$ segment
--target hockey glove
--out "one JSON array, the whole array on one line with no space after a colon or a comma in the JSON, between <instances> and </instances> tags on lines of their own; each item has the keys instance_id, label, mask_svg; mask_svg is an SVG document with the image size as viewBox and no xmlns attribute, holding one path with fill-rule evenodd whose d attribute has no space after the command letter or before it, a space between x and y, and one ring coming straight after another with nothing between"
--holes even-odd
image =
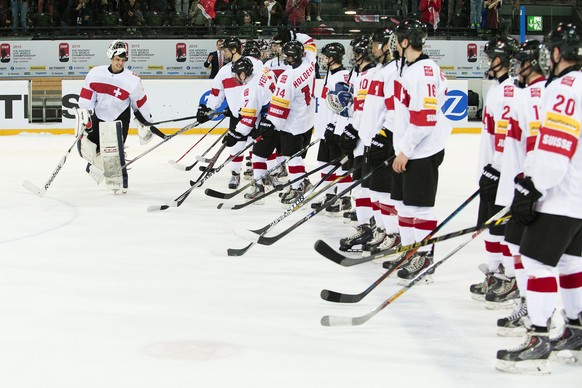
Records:
<instances>
[{"instance_id":1,"label":"hockey glove","mask_svg":"<svg viewBox=\"0 0 582 388\"><path fill-rule=\"evenodd\" d=\"M199 124L205 123L206 122L210 120L209 115L209 114L212 110L206 106L207 105L202 105L202 104L198 106L198 109L196 114L196 118Z\"/></svg>"},{"instance_id":2,"label":"hockey glove","mask_svg":"<svg viewBox=\"0 0 582 388\"><path fill-rule=\"evenodd\" d=\"M324 135L324 140L330 145L331 145L337 142L335 138L336 136L334 132L335 130L335 124L331 123L328 123Z\"/></svg>"},{"instance_id":3,"label":"hockey glove","mask_svg":"<svg viewBox=\"0 0 582 388\"><path fill-rule=\"evenodd\" d=\"M224 116L225 117L229 117L229 118L233 117L233 115L229 107L227 105L224 110L223 109L222 113Z\"/></svg>"},{"instance_id":4,"label":"hockey glove","mask_svg":"<svg viewBox=\"0 0 582 388\"><path fill-rule=\"evenodd\" d=\"M273 135L274 135L275 127L273 123L269 120L267 118L263 118L260 122L258 126L254 128L251 132L251 136L254 140L260 136L264 137L262 138L269 137Z\"/></svg>"},{"instance_id":5,"label":"hockey glove","mask_svg":"<svg viewBox=\"0 0 582 388\"><path fill-rule=\"evenodd\" d=\"M535 205L542 196L542 194L536 189L534 184L530 177L516 177L515 182L514 198L511 205L511 215L517 222L523 225L527 225L531 223L535 220L537 213L535 210Z\"/></svg>"},{"instance_id":6,"label":"hockey glove","mask_svg":"<svg viewBox=\"0 0 582 388\"><path fill-rule=\"evenodd\" d=\"M369 156L371 160L376 161L384 161L388 159L392 155L392 151L390 146L390 142L388 138L379 134L377 134L372 140L370 145Z\"/></svg>"},{"instance_id":7,"label":"hockey glove","mask_svg":"<svg viewBox=\"0 0 582 388\"><path fill-rule=\"evenodd\" d=\"M343 152L347 154L352 153L355 149L357 145L359 138L358 131L354 128L352 124L348 124L340 137L339 145Z\"/></svg>"},{"instance_id":8,"label":"hockey glove","mask_svg":"<svg viewBox=\"0 0 582 388\"><path fill-rule=\"evenodd\" d=\"M234 130L234 131L229 130L227 134L223 139L223 143L225 143L227 147L233 147L237 142L242 141L246 139L246 136L241 134L238 132Z\"/></svg>"},{"instance_id":9,"label":"hockey glove","mask_svg":"<svg viewBox=\"0 0 582 388\"><path fill-rule=\"evenodd\" d=\"M491 202L495 200L497 189L499 183L499 179L500 173L489 164L484 167L480 180L479 179L480 196L482 200Z\"/></svg>"}]
</instances>

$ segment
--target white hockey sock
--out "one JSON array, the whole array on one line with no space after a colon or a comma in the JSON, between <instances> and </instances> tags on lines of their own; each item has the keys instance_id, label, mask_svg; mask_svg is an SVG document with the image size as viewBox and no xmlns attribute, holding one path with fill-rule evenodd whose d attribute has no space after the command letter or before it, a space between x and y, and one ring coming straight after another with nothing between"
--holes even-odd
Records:
<instances>
[{"instance_id":1,"label":"white hockey sock","mask_svg":"<svg viewBox=\"0 0 582 388\"><path fill-rule=\"evenodd\" d=\"M267 168L267 161L265 158L257 156L258 155L253 154L252 158L253 176L254 179L257 180L266 172Z\"/></svg>"},{"instance_id":2,"label":"white hockey sock","mask_svg":"<svg viewBox=\"0 0 582 388\"><path fill-rule=\"evenodd\" d=\"M289 179L294 180L305 174L305 168L303 159L300 157L294 157L288 161ZM301 184L301 179L291 185L293 189L299 188Z\"/></svg>"},{"instance_id":3,"label":"white hockey sock","mask_svg":"<svg viewBox=\"0 0 582 388\"><path fill-rule=\"evenodd\" d=\"M500 242L502 237L500 236L494 236L489 233L489 231L486 231L486 235L484 239L487 263L490 272L498 272L500 265L502 261L502 255L501 246Z\"/></svg>"},{"instance_id":4,"label":"white hockey sock","mask_svg":"<svg viewBox=\"0 0 582 388\"><path fill-rule=\"evenodd\" d=\"M581 311L582 313L582 258L580 257L565 254L563 254L557 267L560 274L559 280L564 309L566 316L570 319L577 319Z\"/></svg>"},{"instance_id":5,"label":"white hockey sock","mask_svg":"<svg viewBox=\"0 0 582 388\"><path fill-rule=\"evenodd\" d=\"M370 197L370 193L368 188L363 188L360 186L354 189L356 209L356 213L359 224L369 223L370 219L373 215L372 204Z\"/></svg>"},{"instance_id":6,"label":"white hockey sock","mask_svg":"<svg viewBox=\"0 0 582 388\"><path fill-rule=\"evenodd\" d=\"M558 285L556 276L553 268L529 257L522 256L522 260L528 277L526 295L528 306L528 314L533 325L544 327L548 327L548 321L556 308L558 300Z\"/></svg>"}]
</instances>

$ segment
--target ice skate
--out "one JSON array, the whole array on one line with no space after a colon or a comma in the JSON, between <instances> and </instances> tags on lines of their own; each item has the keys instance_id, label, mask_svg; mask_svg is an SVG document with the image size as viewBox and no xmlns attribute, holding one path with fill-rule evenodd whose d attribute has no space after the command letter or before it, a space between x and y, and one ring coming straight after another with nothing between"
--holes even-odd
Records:
<instances>
[{"instance_id":1,"label":"ice skate","mask_svg":"<svg viewBox=\"0 0 582 388\"><path fill-rule=\"evenodd\" d=\"M531 329L527 332L526 341L516 348L497 351L497 358L496 369L505 372L517 374L524 374L541 375L550 374L551 371L548 360L551 353L551 345L547 331L542 332Z\"/></svg>"},{"instance_id":2,"label":"ice skate","mask_svg":"<svg viewBox=\"0 0 582 388\"><path fill-rule=\"evenodd\" d=\"M386 235L383 241L379 244L375 246L371 247L370 252L371 254L375 254L381 251L383 251L397 247L401 245L401 238L399 233L392 233ZM384 258L378 261L383 262L387 260ZM374 259L377 260L379 259Z\"/></svg>"},{"instance_id":3,"label":"ice skate","mask_svg":"<svg viewBox=\"0 0 582 388\"><path fill-rule=\"evenodd\" d=\"M493 286L489 288L485 296L486 308L491 309L501 309L513 307L519 300L519 291L515 277L509 278L502 274L495 274L494 276L497 280Z\"/></svg>"},{"instance_id":4,"label":"ice skate","mask_svg":"<svg viewBox=\"0 0 582 388\"><path fill-rule=\"evenodd\" d=\"M317 202L313 202L311 205L312 210L313 209L316 209L320 207L325 203L329 202L334 196L334 194L327 193L326 195L325 193L325 199L322 200Z\"/></svg>"},{"instance_id":5,"label":"ice skate","mask_svg":"<svg viewBox=\"0 0 582 388\"><path fill-rule=\"evenodd\" d=\"M578 366L582 366L582 313L580 313L579 318L575 320L566 319L565 327L561 335L557 338L551 340L552 347L551 360Z\"/></svg>"},{"instance_id":6,"label":"ice skate","mask_svg":"<svg viewBox=\"0 0 582 388\"><path fill-rule=\"evenodd\" d=\"M251 191L249 193L245 193L244 196L245 199L252 200L264 194L265 192L264 185L260 183L256 182L252 187ZM264 199L262 199L255 202L253 203L259 205L264 203Z\"/></svg>"},{"instance_id":7,"label":"ice skate","mask_svg":"<svg viewBox=\"0 0 582 388\"><path fill-rule=\"evenodd\" d=\"M494 272L490 272L488 268L487 264L480 264L478 268L485 274L485 278L482 282L470 285L470 289L471 297L475 300L480 301L485 301L485 296L490 287L495 283L496 279L494 276Z\"/></svg>"},{"instance_id":8,"label":"ice skate","mask_svg":"<svg viewBox=\"0 0 582 388\"><path fill-rule=\"evenodd\" d=\"M237 172L232 171L232 174L230 180L228 184L228 188L231 189L237 189L240 183L240 173L235 173Z\"/></svg>"},{"instance_id":9,"label":"ice skate","mask_svg":"<svg viewBox=\"0 0 582 388\"><path fill-rule=\"evenodd\" d=\"M363 224L356 227L355 226L356 232L352 235L348 237L340 239L340 251L348 251L352 250L354 246L359 246L370 240L373 236L372 230L369 224Z\"/></svg>"},{"instance_id":10,"label":"ice skate","mask_svg":"<svg viewBox=\"0 0 582 388\"><path fill-rule=\"evenodd\" d=\"M408 261L397 273L398 283L403 285L407 285L422 272L431 265L433 264L433 254L430 252L416 252ZM428 284L433 282L432 275L434 273L434 269L430 269L428 273L422 280L423 282Z\"/></svg>"},{"instance_id":11,"label":"ice skate","mask_svg":"<svg viewBox=\"0 0 582 388\"><path fill-rule=\"evenodd\" d=\"M518 337L522 336L526 334L527 330L525 326L524 321L527 317L527 304L526 299L522 296L519 303L510 315L506 317L498 319L497 324L497 335L505 337Z\"/></svg>"},{"instance_id":12,"label":"ice skate","mask_svg":"<svg viewBox=\"0 0 582 388\"><path fill-rule=\"evenodd\" d=\"M372 248L373 248L379 245L383 242L386 237L386 233L384 229L376 226L377 227L373 228L374 234L373 238L367 243L362 246L362 250L365 252L370 252Z\"/></svg>"},{"instance_id":13,"label":"ice skate","mask_svg":"<svg viewBox=\"0 0 582 388\"><path fill-rule=\"evenodd\" d=\"M355 210L351 210L343 213L344 223L358 222L357 216L357 214Z\"/></svg>"},{"instance_id":14,"label":"ice skate","mask_svg":"<svg viewBox=\"0 0 582 388\"><path fill-rule=\"evenodd\" d=\"M342 211L346 211L351 209L352 208L351 197L347 196L346 196L339 198L334 204L328 205L325 209L327 215L334 216L338 216L340 215Z\"/></svg>"}]
</instances>

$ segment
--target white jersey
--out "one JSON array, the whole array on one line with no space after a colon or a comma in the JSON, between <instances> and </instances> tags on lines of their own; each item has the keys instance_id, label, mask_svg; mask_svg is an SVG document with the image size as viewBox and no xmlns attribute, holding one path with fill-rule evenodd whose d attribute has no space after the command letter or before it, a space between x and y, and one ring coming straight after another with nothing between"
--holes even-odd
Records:
<instances>
[{"instance_id":1,"label":"white jersey","mask_svg":"<svg viewBox=\"0 0 582 388\"><path fill-rule=\"evenodd\" d=\"M232 72L232 62L229 62L220 69L213 80L210 94L207 101L206 106L212 110L217 110L226 98L226 100L229 108L234 116L238 116L243 105L242 90L242 85L237 81ZM253 74L263 74L263 63L254 58L248 57L253 64Z\"/></svg>"},{"instance_id":2,"label":"white jersey","mask_svg":"<svg viewBox=\"0 0 582 388\"><path fill-rule=\"evenodd\" d=\"M286 132L296 135L302 134L312 129L314 124L315 116L315 100L314 96L315 80L315 68L314 63L304 59L301 65L295 69L291 68L282 73L277 82L275 91L272 97L268 113L268 118L275 126L277 130Z\"/></svg>"},{"instance_id":3,"label":"white jersey","mask_svg":"<svg viewBox=\"0 0 582 388\"><path fill-rule=\"evenodd\" d=\"M311 62L315 63L317 60L317 49L315 41L308 35L301 33L297 33L295 39L304 45L304 56Z\"/></svg>"},{"instance_id":4,"label":"white jersey","mask_svg":"<svg viewBox=\"0 0 582 388\"><path fill-rule=\"evenodd\" d=\"M447 87L447 81L437 64L423 53L417 60L403 69L401 76L397 76L394 83L394 97L395 118L394 125L394 147L396 155L401 152L411 160L429 157L443 150L450 135L451 128L442 111L442 107L446 99Z\"/></svg>"},{"instance_id":5,"label":"white jersey","mask_svg":"<svg viewBox=\"0 0 582 388\"><path fill-rule=\"evenodd\" d=\"M370 146L372 140L379 132L383 127L392 132L394 129L394 80L398 73L397 61L392 61L385 65L381 64L377 65L372 77L368 91L359 128L359 135L364 145Z\"/></svg>"},{"instance_id":6,"label":"white jersey","mask_svg":"<svg viewBox=\"0 0 582 388\"><path fill-rule=\"evenodd\" d=\"M265 115L271 100L272 94L275 89L275 83L273 78L265 71L258 74L253 74L248 82L242 88L242 93L243 105L240 112L240 119L236 127L236 131L244 135L248 135L257 124L257 120L261 117Z\"/></svg>"},{"instance_id":7,"label":"white jersey","mask_svg":"<svg viewBox=\"0 0 582 388\"><path fill-rule=\"evenodd\" d=\"M555 79L546 87L542 100L541 125L535 148L526 159L524 170L526 176L530 176L537 190L541 192L543 196L537 203L536 210L547 214L560 215L582 220L582 149L577 147L581 137L582 117L582 71L571 71Z\"/></svg>"},{"instance_id":8,"label":"white jersey","mask_svg":"<svg viewBox=\"0 0 582 388\"><path fill-rule=\"evenodd\" d=\"M265 68L266 68L273 72L277 78L286 70L291 68L291 66L286 64L284 60L278 56L275 57L269 60L264 64Z\"/></svg>"},{"instance_id":9,"label":"white jersey","mask_svg":"<svg viewBox=\"0 0 582 388\"><path fill-rule=\"evenodd\" d=\"M364 112L365 103L370 85L375 74L378 68L374 66L374 67L367 66L364 70L356 75L356 77L353 82L354 86L354 95L353 116L349 119L349 123L357 130L360 138L357 147L354 151L354 156L362 155L364 145L361 132L361 123Z\"/></svg>"},{"instance_id":10,"label":"white jersey","mask_svg":"<svg viewBox=\"0 0 582 388\"><path fill-rule=\"evenodd\" d=\"M85 79L84 84L79 95L79 107L93 111L100 120L107 121L115 121L126 110L131 107L133 111L139 110L143 117L151 121L151 115L147 97L143 88L142 83L138 75L126 69L119 73L115 74L110 71L107 65L93 67L87 75Z\"/></svg>"},{"instance_id":11,"label":"white jersey","mask_svg":"<svg viewBox=\"0 0 582 388\"><path fill-rule=\"evenodd\" d=\"M483 110L483 128L481 133L480 150L478 169L479 177L485 166L489 164L499 172L501 168L501 158L505 138L509 125L509 111L508 100L512 99L515 93L514 79L507 76L502 76L499 83L491 87L486 98Z\"/></svg>"},{"instance_id":12,"label":"white jersey","mask_svg":"<svg viewBox=\"0 0 582 388\"><path fill-rule=\"evenodd\" d=\"M338 82L348 82L349 76L349 72L341 67L334 70L328 70L319 100L318 110L316 114L314 138L323 139L327 126L331 123L335 125L339 118L339 114L336 113L329 108L326 101L327 96L330 90L334 91ZM336 131L339 131L339 135L343 132L343 128L338 128L336 125ZM341 125L341 119L339 125Z\"/></svg>"},{"instance_id":13,"label":"white jersey","mask_svg":"<svg viewBox=\"0 0 582 388\"><path fill-rule=\"evenodd\" d=\"M527 153L533 150L540 125L541 98L544 88L545 78L541 77L523 89L516 88L514 97L511 101L509 127L504 143L501 166L499 184L497 191L495 203L500 206L508 206L512 203L514 192L514 180L517 175L523 172L523 168Z\"/></svg>"}]
</instances>

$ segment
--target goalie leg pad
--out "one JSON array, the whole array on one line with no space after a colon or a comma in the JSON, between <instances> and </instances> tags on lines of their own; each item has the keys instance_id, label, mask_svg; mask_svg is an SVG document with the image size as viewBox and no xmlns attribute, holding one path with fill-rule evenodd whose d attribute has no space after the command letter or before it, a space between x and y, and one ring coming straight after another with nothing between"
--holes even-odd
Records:
<instances>
[{"instance_id":1,"label":"goalie leg pad","mask_svg":"<svg viewBox=\"0 0 582 388\"><path fill-rule=\"evenodd\" d=\"M83 134L77 143L77 148L80 156L91 164L96 166L102 170L102 161L101 156L99 152L97 152L97 145L90 140L86 134Z\"/></svg>"},{"instance_id":2,"label":"goalie leg pad","mask_svg":"<svg viewBox=\"0 0 582 388\"><path fill-rule=\"evenodd\" d=\"M100 137L101 155L105 179L107 187L111 189L116 193L126 193L128 185L128 180L123 144L123 128L121 120L113 122L104 122L100 123L100 129L99 133Z\"/></svg>"}]
</instances>

